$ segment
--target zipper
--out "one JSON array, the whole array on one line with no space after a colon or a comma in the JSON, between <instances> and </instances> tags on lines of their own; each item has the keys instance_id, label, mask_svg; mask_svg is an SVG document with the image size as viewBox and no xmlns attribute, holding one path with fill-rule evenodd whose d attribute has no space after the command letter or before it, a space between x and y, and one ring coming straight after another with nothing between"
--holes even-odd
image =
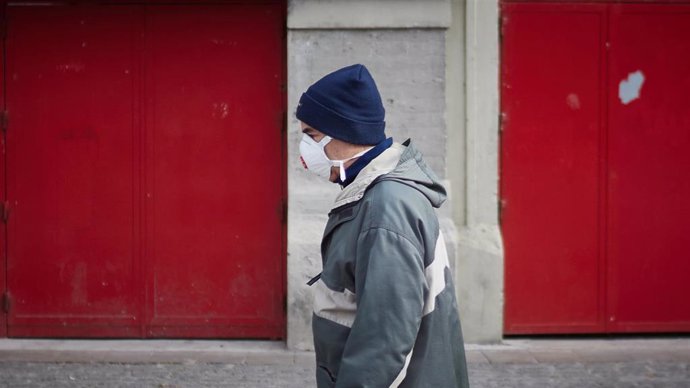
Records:
<instances>
[{"instance_id":1,"label":"zipper","mask_svg":"<svg viewBox=\"0 0 690 388\"><path fill-rule=\"evenodd\" d=\"M321 277L322 273L320 273L318 274L309 280L306 284L309 286L311 286L318 281Z\"/></svg>"}]
</instances>

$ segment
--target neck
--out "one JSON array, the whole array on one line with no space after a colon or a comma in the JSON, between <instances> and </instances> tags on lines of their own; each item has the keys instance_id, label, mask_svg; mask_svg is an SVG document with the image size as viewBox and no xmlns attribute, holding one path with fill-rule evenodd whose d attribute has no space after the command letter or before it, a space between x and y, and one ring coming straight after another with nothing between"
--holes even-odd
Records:
<instances>
[{"instance_id":1,"label":"neck","mask_svg":"<svg viewBox=\"0 0 690 388\"><path fill-rule=\"evenodd\" d=\"M346 160L366 150L372 146L370 145L363 145L353 144L347 143L337 139L332 139L326 146L325 151L328 158L332 160Z\"/></svg>"}]
</instances>

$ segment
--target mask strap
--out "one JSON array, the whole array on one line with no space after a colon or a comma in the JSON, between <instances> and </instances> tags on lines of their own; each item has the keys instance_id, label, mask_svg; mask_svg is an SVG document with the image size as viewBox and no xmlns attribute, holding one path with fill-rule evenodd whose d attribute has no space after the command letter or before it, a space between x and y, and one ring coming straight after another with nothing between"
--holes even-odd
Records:
<instances>
[{"instance_id":1,"label":"mask strap","mask_svg":"<svg viewBox=\"0 0 690 388\"><path fill-rule=\"evenodd\" d=\"M338 161L339 163L339 173L341 182L344 182L346 178L345 170L344 165L344 161Z\"/></svg>"},{"instance_id":2,"label":"mask strap","mask_svg":"<svg viewBox=\"0 0 690 388\"><path fill-rule=\"evenodd\" d=\"M338 163L339 165L339 170L340 180L341 182L345 182L346 178L346 174L344 166L344 163L350 160L360 157L368 152L375 147L373 147L373 146L356 154L349 158L344 160L334 161L334 163Z\"/></svg>"}]
</instances>

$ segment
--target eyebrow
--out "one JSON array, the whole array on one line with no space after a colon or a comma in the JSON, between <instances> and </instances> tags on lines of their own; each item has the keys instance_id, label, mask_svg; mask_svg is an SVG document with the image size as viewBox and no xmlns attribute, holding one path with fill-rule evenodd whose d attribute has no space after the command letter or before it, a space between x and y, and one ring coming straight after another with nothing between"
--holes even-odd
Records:
<instances>
[{"instance_id":1,"label":"eyebrow","mask_svg":"<svg viewBox=\"0 0 690 388\"><path fill-rule=\"evenodd\" d=\"M314 132L315 130L313 128L309 127L306 127L301 131L305 134L309 134Z\"/></svg>"}]
</instances>

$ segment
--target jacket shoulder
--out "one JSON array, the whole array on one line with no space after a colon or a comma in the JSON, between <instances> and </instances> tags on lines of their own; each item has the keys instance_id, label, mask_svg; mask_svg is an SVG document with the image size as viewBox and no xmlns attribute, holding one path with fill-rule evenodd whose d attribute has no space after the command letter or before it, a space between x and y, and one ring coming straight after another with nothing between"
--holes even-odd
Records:
<instances>
[{"instance_id":1,"label":"jacket shoulder","mask_svg":"<svg viewBox=\"0 0 690 388\"><path fill-rule=\"evenodd\" d=\"M405 208L409 210L417 210L422 211L431 210L432 206L428 200L421 192L414 188L399 181L393 180L381 180L370 187L363 199L373 205L383 210L394 210L398 207Z\"/></svg>"},{"instance_id":2,"label":"jacket shoulder","mask_svg":"<svg viewBox=\"0 0 690 388\"><path fill-rule=\"evenodd\" d=\"M364 229L381 228L400 234L413 241L431 237L428 233L436 234L438 230L438 221L433 208L427 198L416 189L398 181L390 180L382 180L369 189L362 200L361 209L365 218ZM424 229L423 233L420 229Z\"/></svg>"}]
</instances>

